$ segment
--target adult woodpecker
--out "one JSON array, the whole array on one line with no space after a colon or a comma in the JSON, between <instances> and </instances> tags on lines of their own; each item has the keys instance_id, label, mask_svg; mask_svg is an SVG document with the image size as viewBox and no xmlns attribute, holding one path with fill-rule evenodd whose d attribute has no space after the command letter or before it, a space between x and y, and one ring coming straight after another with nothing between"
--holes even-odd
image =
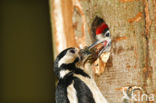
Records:
<instances>
[{"instance_id":1,"label":"adult woodpecker","mask_svg":"<svg viewBox=\"0 0 156 103\"><path fill-rule=\"evenodd\" d=\"M92 76L92 65L94 61L98 58L98 56L102 49L93 48L87 48L79 50L80 49L72 48L67 48L59 54L56 58L54 65L54 71L59 81L57 85L56 92L56 103L108 103L107 101L100 91L95 82ZM104 48L107 49L108 44ZM101 47L102 48L103 48L103 46Z\"/></svg>"}]
</instances>

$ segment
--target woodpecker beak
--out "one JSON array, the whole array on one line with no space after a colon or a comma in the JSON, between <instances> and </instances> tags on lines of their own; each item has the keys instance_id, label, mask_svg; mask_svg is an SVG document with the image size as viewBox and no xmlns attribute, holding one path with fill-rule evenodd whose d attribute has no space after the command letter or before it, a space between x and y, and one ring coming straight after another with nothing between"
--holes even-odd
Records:
<instances>
[{"instance_id":1,"label":"woodpecker beak","mask_svg":"<svg viewBox=\"0 0 156 103\"><path fill-rule=\"evenodd\" d=\"M99 41L94 42L92 45L83 49L80 49L79 54L81 59L80 60L81 62L85 64L86 61L90 61L88 62L92 63L104 52L109 52L111 47L111 41L110 37L105 37L105 38Z\"/></svg>"},{"instance_id":2,"label":"woodpecker beak","mask_svg":"<svg viewBox=\"0 0 156 103\"><path fill-rule=\"evenodd\" d=\"M88 60L90 63L91 63L95 61L98 57L95 51L95 49L88 50L90 49L87 47L85 48L80 50L79 54L81 59L80 58L81 63L85 64Z\"/></svg>"},{"instance_id":3,"label":"woodpecker beak","mask_svg":"<svg viewBox=\"0 0 156 103\"><path fill-rule=\"evenodd\" d=\"M89 45L89 50L92 50L93 48L97 50L96 51L98 54L99 57L103 52L109 52L111 47L111 38L109 37L105 37L107 38L104 38L100 40L98 40L95 42L90 46Z\"/></svg>"}]
</instances>

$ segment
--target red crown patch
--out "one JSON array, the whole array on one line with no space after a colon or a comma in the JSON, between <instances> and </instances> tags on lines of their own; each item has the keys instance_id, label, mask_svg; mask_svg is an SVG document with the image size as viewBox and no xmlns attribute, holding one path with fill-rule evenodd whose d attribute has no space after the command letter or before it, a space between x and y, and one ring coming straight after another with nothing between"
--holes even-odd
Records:
<instances>
[{"instance_id":1,"label":"red crown patch","mask_svg":"<svg viewBox=\"0 0 156 103\"><path fill-rule=\"evenodd\" d=\"M107 24L103 23L101 25L96 28L96 35L101 34L104 30L108 28Z\"/></svg>"}]
</instances>

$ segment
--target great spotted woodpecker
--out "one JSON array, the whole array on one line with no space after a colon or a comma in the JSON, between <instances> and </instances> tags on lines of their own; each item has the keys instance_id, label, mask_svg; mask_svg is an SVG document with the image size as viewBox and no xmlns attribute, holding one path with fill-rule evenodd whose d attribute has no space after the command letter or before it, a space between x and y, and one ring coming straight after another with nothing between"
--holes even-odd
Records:
<instances>
[{"instance_id":1,"label":"great spotted woodpecker","mask_svg":"<svg viewBox=\"0 0 156 103\"><path fill-rule=\"evenodd\" d=\"M96 16L91 26L92 34L93 37L95 42L88 48L90 48L97 47L97 49L99 44L103 45L103 47L99 54L99 58L95 61L93 65L94 65L93 68L95 74L98 75L102 74L104 71L105 67L110 55L111 45L111 37L110 32L108 26L103 19L97 16Z\"/></svg>"},{"instance_id":2,"label":"great spotted woodpecker","mask_svg":"<svg viewBox=\"0 0 156 103\"><path fill-rule=\"evenodd\" d=\"M92 48L96 46L101 43L101 45L102 43L104 47L108 47L106 48L104 48L100 51L99 56L104 52L110 52L111 46L111 37L110 32L108 26L102 18L98 17L96 17L93 22L92 25L92 33L93 37L97 40L89 47Z\"/></svg>"},{"instance_id":3,"label":"great spotted woodpecker","mask_svg":"<svg viewBox=\"0 0 156 103\"><path fill-rule=\"evenodd\" d=\"M66 49L59 54L56 58L54 65L54 71L59 81L58 82L56 90L56 103L108 103L107 101L100 91L95 82L92 76L92 66L93 62L97 59L99 54L103 49L98 49L94 47L95 48L88 47L90 48L81 49L81 50L74 48L70 48ZM106 50L109 42L109 41L108 42L104 47ZM103 47L104 46L100 47L103 48Z\"/></svg>"}]
</instances>

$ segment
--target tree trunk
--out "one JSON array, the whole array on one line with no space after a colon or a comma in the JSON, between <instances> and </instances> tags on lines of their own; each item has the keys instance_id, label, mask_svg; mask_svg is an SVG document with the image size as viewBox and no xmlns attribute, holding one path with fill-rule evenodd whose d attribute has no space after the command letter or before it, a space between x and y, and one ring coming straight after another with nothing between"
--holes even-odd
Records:
<instances>
[{"instance_id":1,"label":"tree trunk","mask_svg":"<svg viewBox=\"0 0 156 103\"><path fill-rule=\"evenodd\" d=\"M83 48L85 46L90 45L93 41L93 37L89 34L91 34L91 25L93 21L96 16L103 18L108 25L111 33L112 41L112 45L111 54L106 66L106 68L103 74L95 77L96 82L104 96L105 96L110 103L122 103L123 92L121 90L125 87L131 86L135 86L139 87L143 89L144 93L148 94L149 100L151 95L156 95L156 1L154 0L50 0L51 16L53 32L53 44L55 48L54 50L55 56L61 51L66 48L71 46ZM156 97L155 100L156 103ZM155 103L154 102L149 103Z\"/></svg>"}]
</instances>

